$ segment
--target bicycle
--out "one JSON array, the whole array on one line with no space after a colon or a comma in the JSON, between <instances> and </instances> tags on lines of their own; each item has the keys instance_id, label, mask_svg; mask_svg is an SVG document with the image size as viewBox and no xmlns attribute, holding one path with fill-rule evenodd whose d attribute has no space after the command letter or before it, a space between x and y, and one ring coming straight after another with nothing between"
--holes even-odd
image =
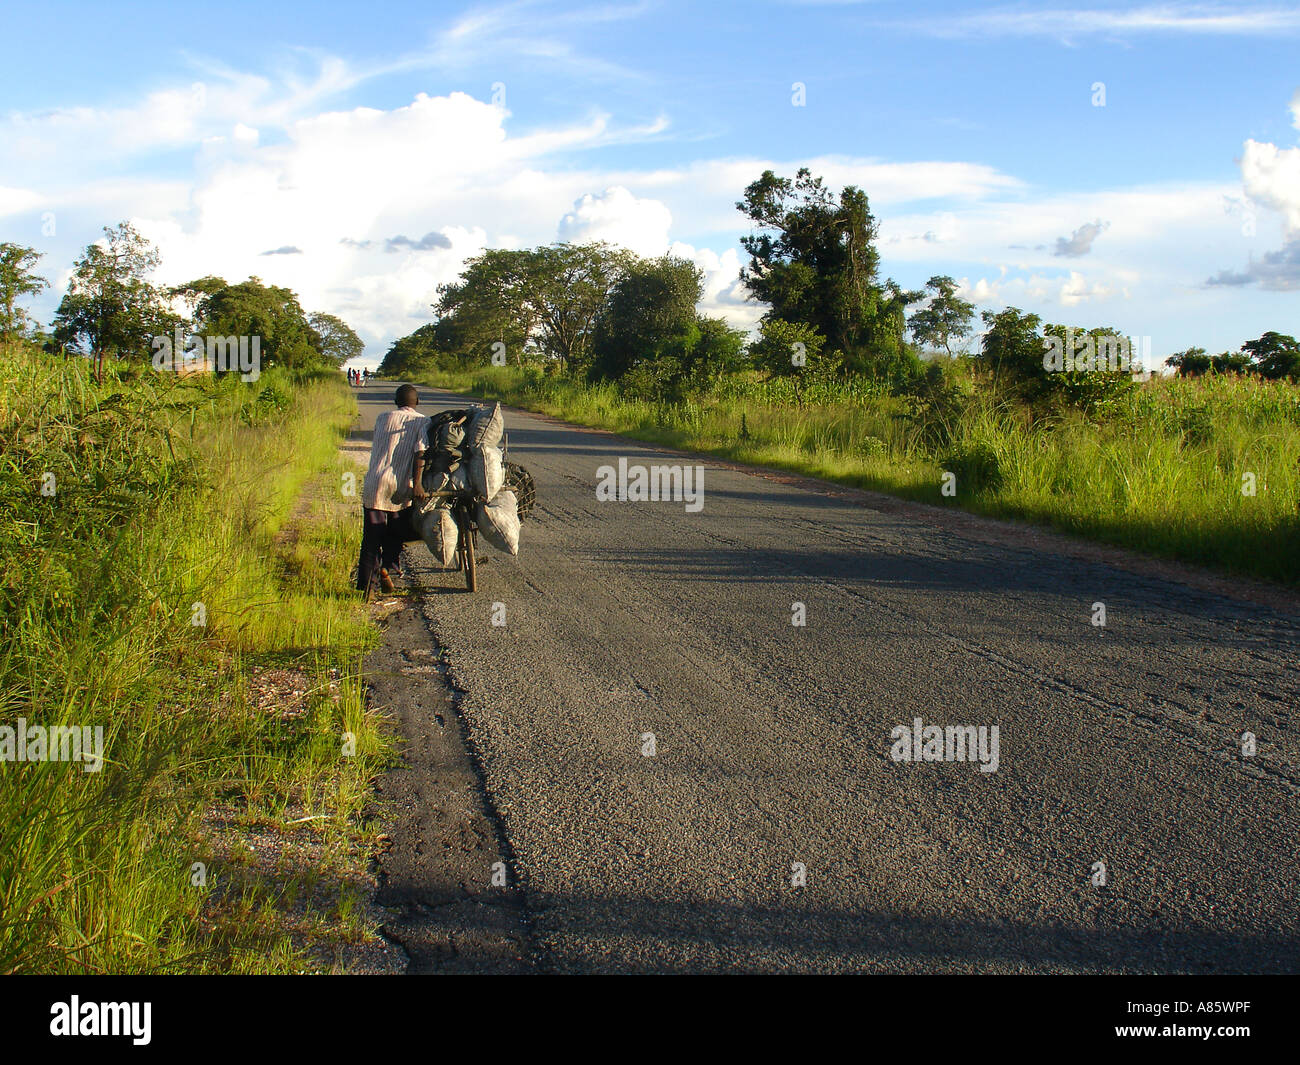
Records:
<instances>
[{"instance_id":1,"label":"bicycle","mask_svg":"<svg viewBox=\"0 0 1300 1065\"><path fill-rule=\"evenodd\" d=\"M470 491L442 490L427 494L427 499L447 500L457 528L456 571L465 573L467 592L474 593L477 589L477 547L478 529L475 516L477 506L488 501ZM501 490L512 490L516 496L518 517L521 521L532 511L536 497L535 483L531 475L524 467L512 462L504 462L505 476Z\"/></svg>"}]
</instances>

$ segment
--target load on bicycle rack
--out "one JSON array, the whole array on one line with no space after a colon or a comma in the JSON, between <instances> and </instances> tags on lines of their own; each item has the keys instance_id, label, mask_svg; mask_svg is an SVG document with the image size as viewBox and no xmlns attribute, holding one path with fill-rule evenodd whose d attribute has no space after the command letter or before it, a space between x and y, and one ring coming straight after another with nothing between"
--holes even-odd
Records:
<instances>
[{"instance_id":1,"label":"load on bicycle rack","mask_svg":"<svg viewBox=\"0 0 1300 1065\"><path fill-rule=\"evenodd\" d=\"M518 554L521 521L531 512L535 501L535 486L531 475L521 466L505 460L508 446L500 403L446 411L432 417L428 428L430 452L421 481L428 496L418 507L413 526L440 565L464 572L468 591L475 592L477 582L476 551L479 531L492 546L513 556Z\"/></svg>"}]
</instances>

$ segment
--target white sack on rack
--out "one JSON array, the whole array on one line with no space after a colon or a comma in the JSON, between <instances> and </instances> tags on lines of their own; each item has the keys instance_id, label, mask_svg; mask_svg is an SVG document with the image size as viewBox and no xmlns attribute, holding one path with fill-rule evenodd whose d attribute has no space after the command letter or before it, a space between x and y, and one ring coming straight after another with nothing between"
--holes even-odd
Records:
<instances>
[{"instance_id":1,"label":"white sack on rack","mask_svg":"<svg viewBox=\"0 0 1300 1065\"><path fill-rule=\"evenodd\" d=\"M466 434L466 443L470 448L498 447L505 427L500 403L496 402L488 406L479 406L470 420Z\"/></svg>"},{"instance_id":2,"label":"white sack on rack","mask_svg":"<svg viewBox=\"0 0 1300 1065\"><path fill-rule=\"evenodd\" d=\"M449 508L431 506L418 511L413 520L414 527L426 544L434 558L444 567L450 567L455 560L459 531L455 520Z\"/></svg>"},{"instance_id":3,"label":"white sack on rack","mask_svg":"<svg viewBox=\"0 0 1300 1065\"><path fill-rule=\"evenodd\" d=\"M472 453L469 463L470 482L476 494L491 501L502 488L504 481L504 469L502 452L499 448L492 446L485 446Z\"/></svg>"},{"instance_id":4,"label":"white sack on rack","mask_svg":"<svg viewBox=\"0 0 1300 1065\"><path fill-rule=\"evenodd\" d=\"M515 494L509 490L501 490L489 504L479 504L476 509L476 522L485 539L494 547L511 555L518 555L520 524L517 511L517 502Z\"/></svg>"}]
</instances>

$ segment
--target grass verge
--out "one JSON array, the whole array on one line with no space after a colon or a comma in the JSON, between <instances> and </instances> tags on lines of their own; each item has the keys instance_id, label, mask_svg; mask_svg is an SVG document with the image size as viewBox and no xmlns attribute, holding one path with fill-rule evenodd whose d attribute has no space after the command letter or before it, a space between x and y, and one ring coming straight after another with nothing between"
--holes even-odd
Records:
<instances>
[{"instance_id":1,"label":"grass verge","mask_svg":"<svg viewBox=\"0 0 1300 1065\"><path fill-rule=\"evenodd\" d=\"M364 609L347 591L355 544L355 499L344 498L338 445L355 411L354 400L337 376L295 377L275 369L246 384L232 376L176 378L125 366L111 367L97 386L82 359L54 360L28 346L0 348L0 408L0 627L0 972L273 972L329 969L344 964L348 947L374 937L362 903L371 830L360 814L372 781L392 748L364 704L359 658L375 639ZM5 736L34 727L102 728L103 768L4 751Z\"/></svg>"}]
</instances>

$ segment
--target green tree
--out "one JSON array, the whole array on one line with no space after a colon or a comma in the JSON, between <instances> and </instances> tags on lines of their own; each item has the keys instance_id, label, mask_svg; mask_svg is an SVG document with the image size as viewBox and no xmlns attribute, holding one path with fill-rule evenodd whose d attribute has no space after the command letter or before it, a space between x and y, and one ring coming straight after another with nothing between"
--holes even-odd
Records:
<instances>
[{"instance_id":1,"label":"green tree","mask_svg":"<svg viewBox=\"0 0 1300 1065\"><path fill-rule=\"evenodd\" d=\"M410 376L414 370L434 367L448 369L452 367L442 362L443 349L438 338L438 323L427 323L406 336L395 340L386 353L378 370L382 376L398 378Z\"/></svg>"},{"instance_id":2,"label":"green tree","mask_svg":"<svg viewBox=\"0 0 1300 1065\"><path fill-rule=\"evenodd\" d=\"M534 250L524 272L524 298L536 327L536 343L543 355L561 370L584 371L590 367L590 346L595 324L620 278L635 261L635 255L604 243L574 244L563 243Z\"/></svg>"},{"instance_id":3,"label":"green tree","mask_svg":"<svg viewBox=\"0 0 1300 1065\"><path fill-rule=\"evenodd\" d=\"M999 312L985 312L982 317L987 329L982 341L979 359L993 374L994 387L1037 407L1072 406L1091 412L1104 409L1133 387L1128 340L1117 330L1106 326L1083 329L1053 324L1043 326L1039 317L1011 307Z\"/></svg>"},{"instance_id":4,"label":"green tree","mask_svg":"<svg viewBox=\"0 0 1300 1065\"><path fill-rule=\"evenodd\" d=\"M777 318L763 319L759 326L760 337L751 347L751 356L756 367L774 376L801 375L822 371L837 364L839 359L834 355L823 357L826 340L814 327L801 323L793 323Z\"/></svg>"},{"instance_id":5,"label":"green tree","mask_svg":"<svg viewBox=\"0 0 1300 1065\"><path fill-rule=\"evenodd\" d=\"M316 346L322 357L330 363L340 366L352 359L360 356L364 350L364 343L354 330L336 316L321 312L316 312L309 315L308 322L318 339Z\"/></svg>"},{"instance_id":6,"label":"green tree","mask_svg":"<svg viewBox=\"0 0 1300 1065\"><path fill-rule=\"evenodd\" d=\"M444 327L442 336L466 365L487 364L503 345L507 359L522 365L531 346L536 324L536 313L530 301L531 270L534 251L489 249L467 261L458 281L439 286L435 311L440 320L452 319L455 326Z\"/></svg>"},{"instance_id":7,"label":"green tree","mask_svg":"<svg viewBox=\"0 0 1300 1065\"><path fill-rule=\"evenodd\" d=\"M1199 377L1211 371L1213 364L1212 359L1203 347L1191 347L1168 357L1165 361L1167 365L1175 368L1179 376L1186 377Z\"/></svg>"},{"instance_id":8,"label":"green tree","mask_svg":"<svg viewBox=\"0 0 1300 1065\"><path fill-rule=\"evenodd\" d=\"M1050 374L1047 381L1049 395L1056 400L1090 413L1104 410L1134 387L1130 342L1122 332L1112 327L1094 327L1085 329L1049 324L1044 329L1044 341L1054 336L1060 343L1063 357L1070 353L1069 346L1073 344L1076 368Z\"/></svg>"},{"instance_id":9,"label":"green tree","mask_svg":"<svg viewBox=\"0 0 1300 1065\"><path fill-rule=\"evenodd\" d=\"M944 349L949 356L953 356L952 343L971 335L974 312L974 304L956 296L956 283L951 276L938 275L931 278L925 286L930 295L927 305L913 313L909 321L909 327L915 340L922 345Z\"/></svg>"},{"instance_id":10,"label":"green tree","mask_svg":"<svg viewBox=\"0 0 1300 1065\"><path fill-rule=\"evenodd\" d=\"M1045 348L1039 332L1042 320L1035 314L1021 312L1018 308L1009 307L999 312L985 311L981 317L986 329L982 339L978 359L990 370L995 388L1014 392L1031 401L1040 398L1049 390L1049 377L1043 363Z\"/></svg>"},{"instance_id":11,"label":"green tree","mask_svg":"<svg viewBox=\"0 0 1300 1065\"><path fill-rule=\"evenodd\" d=\"M698 340L689 354L689 371L694 380L702 386L712 385L726 375L746 368L749 363L744 331L730 327L724 319L714 317L700 316L697 320Z\"/></svg>"},{"instance_id":12,"label":"green tree","mask_svg":"<svg viewBox=\"0 0 1300 1065\"><path fill-rule=\"evenodd\" d=\"M126 221L114 228L105 227L103 243L91 244L74 264L68 292L63 298L54 319L56 340L95 355L150 357L152 337L168 334L179 319L169 308L166 294L146 278L161 262L156 249Z\"/></svg>"},{"instance_id":13,"label":"green tree","mask_svg":"<svg viewBox=\"0 0 1300 1065\"><path fill-rule=\"evenodd\" d=\"M504 344L511 362L539 361L556 370L620 380L635 368L640 384L659 393L704 385L744 362L744 336L720 320L698 317L694 309L702 293L700 271L689 261L667 257L644 261L628 251L602 243L560 244L519 251L488 250L468 261L456 282L440 286L436 320L394 343L385 357L382 372L401 375L416 367L447 368L482 365Z\"/></svg>"},{"instance_id":14,"label":"green tree","mask_svg":"<svg viewBox=\"0 0 1300 1065\"><path fill-rule=\"evenodd\" d=\"M456 354L469 365L483 364L504 348L508 359L521 365L532 358L559 369L586 370L590 364L590 345L596 321L619 278L634 259L629 253L602 243L561 244L524 250L490 249L469 260L457 281L439 287L435 308L441 328L438 335L444 354Z\"/></svg>"},{"instance_id":15,"label":"green tree","mask_svg":"<svg viewBox=\"0 0 1300 1065\"><path fill-rule=\"evenodd\" d=\"M1249 373L1253 370L1250 357L1242 352L1223 352L1212 358L1212 368L1215 373L1222 374L1230 373L1241 375Z\"/></svg>"},{"instance_id":16,"label":"green tree","mask_svg":"<svg viewBox=\"0 0 1300 1065\"><path fill-rule=\"evenodd\" d=\"M1166 359L1166 364L1175 368L1179 376L1188 377L1198 377L1208 373L1223 374L1245 374L1251 372L1254 368L1249 356L1240 352L1225 352L1209 357L1204 348L1193 347L1173 355Z\"/></svg>"},{"instance_id":17,"label":"green tree","mask_svg":"<svg viewBox=\"0 0 1300 1065\"><path fill-rule=\"evenodd\" d=\"M654 259L634 262L620 275L593 328L591 376L608 379L620 378L635 368L658 364L650 378L660 381L678 378L684 371L690 350L698 340L699 330L695 308L702 294L702 272L689 260L667 255Z\"/></svg>"},{"instance_id":18,"label":"green tree","mask_svg":"<svg viewBox=\"0 0 1300 1065\"><path fill-rule=\"evenodd\" d=\"M245 336L258 338L261 362L265 366L279 365L290 368L307 368L323 362L321 339L308 320L292 290L282 287L264 285L258 277L252 277L238 284L216 283L221 279L207 278L178 287L197 294L193 316L195 331L207 337Z\"/></svg>"},{"instance_id":19,"label":"green tree","mask_svg":"<svg viewBox=\"0 0 1300 1065\"><path fill-rule=\"evenodd\" d=\"M1300 343L1294 337L1269 330L1259 338L1242 344L1241 351L1251 358L1255 372L1266 378L1300 380Z\"/></svg>"},{"instance_id":20,"label":"green tree","mask_svg":"<svg viewBox=\"0 0 1300 1065\"><path fill-rule=\"evenodd\" d=\"M43 255L31 248L16 244L5 242L0 244L0 340L11 341L24 332L28 324L28 317L17 303L23 297L37 294L49 286L48 281L31 270Z\"/></svg>"},{"instance_id":21,"label":"green tree","mask_svg":"<svg viewBox=\"0 0 1300 1065\"><path fill-rule=\"evenodd\" d=\"M210 275L168 289L168 296L174 299L179 298L184 302L189 312L192 324L197 332L202 330L202 309L205 299L228 286L228 282L219 277Z\"/></svg>"},{"instance_id":22,"label":"green tree","mask_svg":"<svg viewBox=\"0 0 1300 1065\"><path fill-rule=\"evenodd\" d=\"M906 307L924 297L922 293L903 289L892 280L886 280L881 290L877 314L871 327L869 355L860 355L843 360L848 369L891 383L896 387L906 387L924 376L924 367L916 353L904 343L904 335L906 328Z\"/></svg>"},{"instance_id":23,"label":"green tree","mask_svg":"<svg viewBox=\"0 0 1300 1065\"><path fill-rule=\"evenodd\" d=\"M767 171L747 188L737 207L761 230L740 240L750 258L740 277L753 296L772 307L765 316L810 326L826 339L827 349L841 353L847 368L890 374L903 354L903 307L920 296L878 281L877 223L870 210L866 193L847 185L837 198L805 167L791 180Z\"/></svg>"}]
</instances>

